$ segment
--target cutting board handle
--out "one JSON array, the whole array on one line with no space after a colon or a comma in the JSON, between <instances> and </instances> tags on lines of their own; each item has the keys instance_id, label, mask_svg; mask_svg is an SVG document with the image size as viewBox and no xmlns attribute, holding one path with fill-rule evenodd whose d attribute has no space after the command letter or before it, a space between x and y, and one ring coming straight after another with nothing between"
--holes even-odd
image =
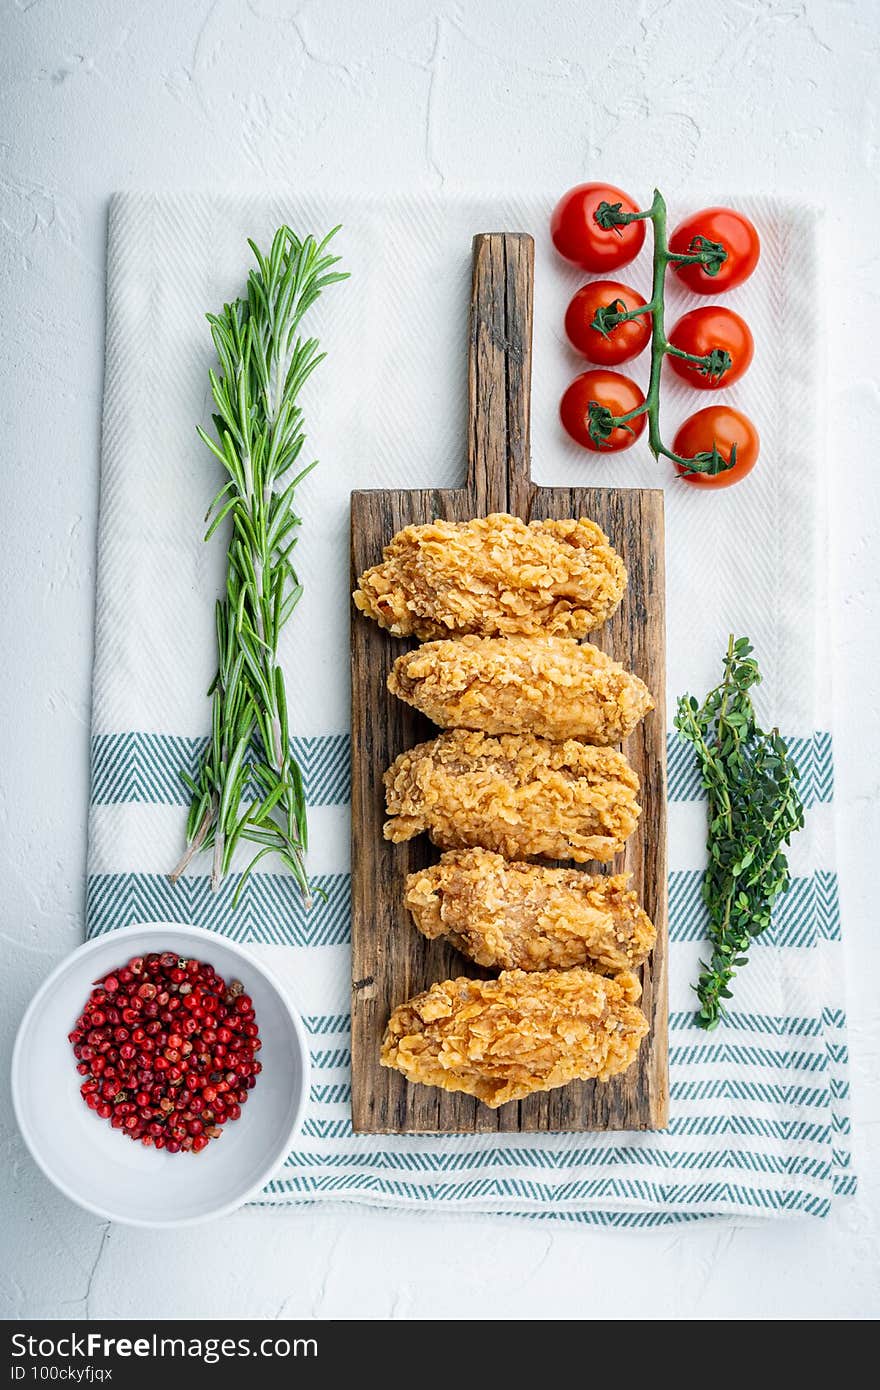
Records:
<instances>
[{"instance_id":1,"label":"cutting board handle","mask_svg":"<svg viewBox=\"0 0 880 1390\"><path fill-rule=\"evenodd\" d=\"M473 238L473 269L469 327L468 416L468 468L466 486L476 516L504 510L527 517L531 490L529 437L534 267L534 241L530 235L522 233L481 233Z\"/></svg>"}]
</instances>

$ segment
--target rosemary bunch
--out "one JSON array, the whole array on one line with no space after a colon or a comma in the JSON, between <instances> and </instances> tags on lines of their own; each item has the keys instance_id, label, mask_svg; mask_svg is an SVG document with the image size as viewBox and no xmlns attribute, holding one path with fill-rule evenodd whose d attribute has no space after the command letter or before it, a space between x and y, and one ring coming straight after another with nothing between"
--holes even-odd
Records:
<instances>
[{"instance_id":1,"label":"rosemary bunch","mask_svg":"<svg viewBox=\"0 0 880 1390\"><path fill-rule=\"evenodd\" d=\"M300 521L293 506L296 488L315 463L290 476L303 448L302 412L296 402L304 382L323 359L316 340L299 336L300 321L324 288L348 276L331 268L340 260L326 250L338 227L318 243L311 236L301 242L287 226L278 229L267 256L250 242L257 264L249 276L246 295L208 317L221 372L210 371L216 439L199 427L199 434L229 476L208 508L206 542L227 518L232 524L225 595L216 605L218 670L210 688L213 729L195 779L180 773L191 794L186 851L169 877L175 883L198 850L213 849L212 888L216 891L240 840L259 846L241 878L237 894L257 860L274 851L293 872L308 906L311 900L304 859L307 842L306 806L300 770L290 751L285 679L277 658L279 636L303 592L291 560ZM258 797L242 808L246 785L255 781Z\"/></svg>"},{"instance_id":2,"label":"rosemary bunch","mask_svg":"<svg viewBox=\"0 0 880 1390\"><path fill-rule=\"evenodd\" d=\"M703 962L696 990L700 1001L699 1024L706 1029L715 1028L725 1012L723 1001L732 998L731 984L737 969L747 964L749 943L769 926L774 899L789 886L790 876L783 847L804 823L803 805L797 789L799 771L777 729L767 734L757 726L750 690L762 680L748 640L730 638L724 662L724 678L700 706L693 696L680 697L674 726L697 752L704 788L709 796L708 865L701 892L709 914L710 962Z\"/></svg>"}]
</instances>

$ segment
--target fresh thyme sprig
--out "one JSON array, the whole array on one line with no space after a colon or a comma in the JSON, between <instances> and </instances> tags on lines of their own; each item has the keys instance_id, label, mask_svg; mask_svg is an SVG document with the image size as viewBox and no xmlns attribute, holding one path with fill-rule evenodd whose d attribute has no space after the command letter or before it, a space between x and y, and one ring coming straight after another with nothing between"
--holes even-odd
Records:
<instances>
[{"instance_id":1,"label":"fresh thyme sprig","mask_svg":"<svg viewBox=\"0 0 880 1390\"><path fill-rule=\"evenodd\" d=\"M693 696L680 697L674 726L696 751L709 800L708 863L701 893L709 914L710 963L703 962L696 990L701 1006L697 1018L702 1028L713 1029L725 1014L723 1001L732 998L731 984L738 968L747 964L749 943L769 926L774 900L791 882L783 847L804 823L804 809L797 787L800 773L777 729L767 734L757 726L750 690L762 680L749 640L730 637L724 663L724 678L700 706Z\"/></svg>"},{"instance_id":2,"label":"fresh thyme sprig","mask_svg":"<svg viewBox=\"0 0 880 1390\"><path fill-rule=\"evenodd\" d=\"M213 848L212 887L216 892L240 840L260 846L240 879L236 897L256 861L273 852L292 870L308 907L311 900L304 859L307 842L306 806L300 769L290 751L285 679L277 658L279 636L303 592L291 560L300 521L293 506L296 487L316 464L310 464L287 481L303 447L302 411L295 402L305 381L323 358L316 340L299 336L301 318L327 286L349 277L331 268L340 260L326 250L338 227L318 243L310 236L301 242L287 226L278 229L267 256L249 241L258 266L250 272L246 295L208 317L221 371L209 373L216 412L213 417L216 439L199 427L199 435L229 475L208 509L206 541L228 517L232 525L225 596L216 606L218 669L208 693L212 696L212 732L195 779L180 773L191 794L186 851L169 877L175 883L198 850ZM243 810L242 802L248 782L255 781L259 795Z\"/></svg>"}]
</instances>

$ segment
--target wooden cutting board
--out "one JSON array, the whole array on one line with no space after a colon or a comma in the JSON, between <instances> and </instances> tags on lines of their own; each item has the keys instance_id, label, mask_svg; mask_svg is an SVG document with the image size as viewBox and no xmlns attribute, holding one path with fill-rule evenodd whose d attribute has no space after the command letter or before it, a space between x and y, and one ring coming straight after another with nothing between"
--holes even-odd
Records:
<instances>
[{"instance_id":1,"label":"wooden cutting board","mask_svg":"<svg viewBox=\"0 0 880 1390\"><path fill-rule=\"evenodd\" d=\"M442 941L427 941L415 930L403 905L404 877L440 856L424 835L398 846L384 840L383 773L399 753L438 732L432 724L387 691L386 681L394 660L410 643L393 637L351 607L352 735L352 1113L355 1132L418 1133L663 1129L668 1117L664 534L663 491L537 487L530 480L529 426L534 250L532 238L522 234L481 234L474 238L469 355L468 477L463 489L356 491L351 495L351 589L399 528L439 519L462 520L505 510L526 519L590 516L602 526L625 561L630 580L623 602L611 621L592 640L643 678L655 696L656 708L627 742L626 752L641 781L642 817L624 852L604 870L632 873L632 885L658 929L657 945L643 972L643 1007L652 1026L634 1066L608 1083L579 1082L492 1110L468 1096L408 1083L399 1072L379 1066L380 1043L392 1008L438 980L463 975L488 976Z\"/></svg>"}]
</instances>

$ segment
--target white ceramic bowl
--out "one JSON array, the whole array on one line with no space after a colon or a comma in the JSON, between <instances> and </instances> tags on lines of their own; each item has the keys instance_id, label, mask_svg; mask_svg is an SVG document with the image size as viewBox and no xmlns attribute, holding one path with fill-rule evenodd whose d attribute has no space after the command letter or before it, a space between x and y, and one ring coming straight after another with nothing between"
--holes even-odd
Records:
<instances>
[{"instance_id":1,"label":"white ceramic bowl","mask_svg":"<svg viewBox=\"0 0 880 1390\"><path fill-rule=\"evenodd\" d=\"M309 1092L309 1052L303 1025L276 978L246 950L212 932L187 925L166 923L130 926L89 941L60 963L37 992L20 1025L12 1059L12 1096L18 1124L34 1159L54 1184L73 1201L106 1219L143 1227L174 1227L194 1224L231 1212L257 1193L282 1164L302 1119ZM209 962L225 980L240 979L253 1000L261 1041L262 1071L239 1120L224 1125L222 1135L199 1154L168 1154L129 1140L88 1109L79 1092L81 1081L68 1037L94 982L134 956L164 951Z\"/></svg>"}]
</instances>

